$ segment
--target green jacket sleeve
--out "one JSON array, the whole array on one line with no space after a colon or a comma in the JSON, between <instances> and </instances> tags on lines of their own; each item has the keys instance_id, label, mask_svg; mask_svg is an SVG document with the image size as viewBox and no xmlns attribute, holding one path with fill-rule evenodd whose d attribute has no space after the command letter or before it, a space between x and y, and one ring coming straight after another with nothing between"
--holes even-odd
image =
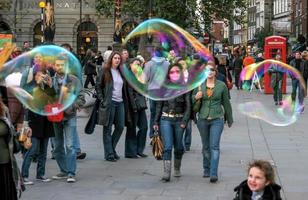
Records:
<instances>
[{"instance_id":1,"label":"green jacket sleeve","mask_svg":"<svg viewBox=\"0 0 308 200\"><path fill-rule=\"evenodd\" d=\"M182 124L185 124L186 127L188 121L189 121L191 113L191 104L190 93L186 93L185 96L185 101L186 107L182 121Z\"/></svg>"},{"instance_id":2,"label":"green jacket sleeve","mask_svg":"<svg viewBox=\"0 0 308 200\"><path fill-rule=\"evenodd\" d=\"M224 110L226 114L226 119L228 123L228 124L232 124L233 122L232 109L228 94L228 90L226 86L224 84L223 86L222 103Z\"/></svg>"}]
</instances>

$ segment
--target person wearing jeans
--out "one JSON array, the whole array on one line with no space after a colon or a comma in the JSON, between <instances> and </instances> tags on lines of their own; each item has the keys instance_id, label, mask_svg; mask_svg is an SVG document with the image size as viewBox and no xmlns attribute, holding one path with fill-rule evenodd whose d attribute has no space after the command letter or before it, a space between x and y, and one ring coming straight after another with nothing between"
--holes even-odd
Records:
<instances>
[{"instance_id":1,"label":"person wearing jeans","mask_svg":"<svg viewBox=\"0 0 308 200\"><path fill-rule=\"evenodd\" d=\"M55 74L53 78L53 86L56 92L59 96L63 95L60 88L66 87L68 91L72 94L76 95L77 97L73 104L64 110L64 117L62 121L58 122L54 122L55 138L53 139L54 145L54 155L60 170L60 173L52 177L52 178L57 180L66 178L68 183L72 183L76 181L75 177L76 175L76 147L77 127L77 109L79 109L85 104L85 100L84 93L81 89L78 94L77 87L81 88L82 83L77 77L71 74L68 75L64 72L68 70L64 68L69 65L65 62L68 62L66 57L59 55L55 60Z\"/></svg>"},{"instance_id":2,"label":"person wearing jeans","mask_svg":"<svg viewBox=\"0 0 308 200\"><path fill-rule=\"evenodd\" d=\"M292 96L292 100L294 103L297 95L297 89L298 91L298 98L300 106L300 112L302 113L304 110L304 95L305 97L304 85L301 85L300 81L296 77L292 77L292 91L291 98ZM291 66L299 71L302 76L304 75L305 67L305 61L302 59L301 54L300 52L296 52L295 55L295 57L290 63Z\"/></svg>"},{"instance_id":3,"label":"person wearing jeans","mask_svg":"<svg viewBox=\"0 0 308 200\"><path fill-rule=\"evenodd\" d=\"M104 157L106 161L115 162L120 158L116 151L116 146L122 134L124 127L125 123L131 123L132 121L128 108L128 96L126 88L126 83L124 78L123 78L119 67L122 63L121 53L115 51L111 53L108 60L105 65L100 71L97 79L95 89L96 89L97 97L100 102L98 116L98 124L103 126ZM114 130L112 134L112 126L114 123Z\"/></svg>"},{"instance_id":4,"label":"person wearing jeans","mask_svg":"<svg viewBox=\"0 0 308 200\"><path fill-rule=\"evenodd\" d=\"M206 66L209 70L209 74L204 84L203 82L200 87L194 90L192 96L193 110L198 113L198 117L197 126L201 137L202 143L203 165L203 177L210 177L210 182L213 183L217 182L218 178L218 169L220 150L220 140L224 125L224 115L226 112L226 120L230 128L233 122L232 109L228 95L228 89L224 83L216 79L217 70L214 64L210 64Z\"/></svg>"},{"instance_id":5,"label":"person wearing jeans","mask_svg":"<svg viewBox=\"0 0 308 200\"><path fill-rule=\"evenodd\" d=\"M127 124L127 129L125 141L125 158L138 158L138 156L143 157L147 157L147 155L143 153L145 148L146 138L147 134L148 124L145 110L147 109L146 100L144 96L140 94L127 83L127 88L129 100L129 110L131 113L132 119L132 123ZM129 63L129 68L136 77L138 77L138 70L142 69L141 64L141 60L134 58ZM138 126L138 132L136 131Z\"/></svg>"},{"instance_id":6,"label":"person wearing jeans","mask_svg":"<svg viewBox=\"0 0 308 200\"><path fill-rule=\"evenodd\" d=\"M170 181L171 171L172 149L174 145L174 177L181 177L181 172L180 172L182 157L184 153L183 138L183 134L189 120L191 114L191 110L190 93L187 93L172 99L163 101L157 101L155 119L153 129L156 130L161 129L161 135L164 148L163 153L164 174L163 175L162 180L166 182ZM181 64L175 63L169 67L166 81L172 84L180 84L184 82L183 70Z\"/></svg>"}]
</instances>

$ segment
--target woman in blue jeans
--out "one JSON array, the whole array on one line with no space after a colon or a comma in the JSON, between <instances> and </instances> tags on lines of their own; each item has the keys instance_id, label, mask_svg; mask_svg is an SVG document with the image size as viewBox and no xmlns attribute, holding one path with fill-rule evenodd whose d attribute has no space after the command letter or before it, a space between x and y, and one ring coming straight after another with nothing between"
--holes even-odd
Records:
<instances>
[{"instance_id":1,"label":"woman in blue jeans","mask_svg":"<svg viewBox=\"0 0 308 200\"><path fill-rule=\"evenodd\" d=\"M197 125L201 138L202 142L203 164L203 177L210 177L210 182L213 183L217 182L218 178L218 167L220 151L220 140L221 136L224 126L224 113L226 113L226 120L230 128L233 122L232 112L232 108L229 99L228 94L228 90L226 86L222 81L216 80L217 70L213 65L206 65L209 71L208 76L205 82L201 84L201 86L193 91L192 99L194 112L198 112L198 116Z\"/></svg>"},{"instance_id":2,"label":"woman in blue jeans","mask_svg":"<svg viewBox=\"0 0 308 200\"><path fill-rule=\"evenodd\" d=\"M105 157L106 161L115 162L120 158L116 151L116 146L122 134L126 120L127 123L131 123L131 118L128 111L128 97L126 87L126 83L123 77L119 68L122 63L121 53L117 52L112 52L106 64L102 68L99 73L96 83L95 88L97 93L97 97L100 101L98 118L98 124L103 126L103 140ZM114 123L114 130L112 134L112 126Z\"/></svg>"},{"instance_id":3,"label":"woman in blue jeans","mask_svg":"<svg viewBox=\"0 0 308 200\"><path fill-rule=\"evenodd\" d=\"M161 134L164 148L163 154L164 172L162 180L167 182L170 181L171 171L171 167L172 149L174 145L174 177L180 177L181 175L180 170L182 157L184 152L183 139L183 134L189 120L191 111L190 94L188 93L169 100L163 101L158 101L156 107L156 111L155 120L153 128L154 130L158 130L160 125ZM179 63L175 63L170 66L168 70L167 80L166 81L172 84L183 84L183 76L182 67Z\"/></svg>"}]
</instances>

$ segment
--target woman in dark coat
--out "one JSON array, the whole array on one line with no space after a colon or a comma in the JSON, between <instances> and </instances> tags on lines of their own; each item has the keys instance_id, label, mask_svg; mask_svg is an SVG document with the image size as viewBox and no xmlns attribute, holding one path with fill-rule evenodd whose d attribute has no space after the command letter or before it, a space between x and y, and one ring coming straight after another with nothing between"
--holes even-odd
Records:
<instances>
[{"instance_id":1,"label":"woman in dark coat","mask_svg":"<svg viewBox=\"0 0 308 200\"><path fill-rule=\"evenodd\" d=\"M91 83L92 86L95 86L95 84L93 76L95 76L97 75L96 68L95 57L94 59L93 52L89 49L88 48L86 55L86 56L83 61L84 73L87 76L86 79L84 86L84 88L88 88L88 84Z\"/></svg>"},{"instance_id":2,"label":"woman in dark coat","mask_svg":"<svg viewBox=\"0 0 308 200\"><path fill-rule=\"evenodd\" d=\"M26 114L25 125L27 125L27 122L29 126L32 130L32 145L30 149L25 153L23 162L22 167L22 176L26 185L32 185L34 182L28 179L29 175L29 170L31 163L36 155L37 161L37 170L36 179L40 181L47 182L51 180L45 177L45 167L47 154L48 142L49 138L54 136L53 124L48 120L46 116L40 115L28 110ZM45 66L42 55L37 54L34 58L34 66L24 73L21 80L21 87L25 89L29 93L33 95L32 107L44 109L44 107L51 98L55 97L55 92L52 88L52 81L50 75L50 73Z\"/></svg>"},{"instance_id":3,"label":"woman in dark coat","mask_svg":"<svg viewBox=\"0 0 308 200\"><path fill-rule=\"evenodd\" d=\"M4 104L0 100L0 189L1 187L0 198L2 200L17 200L19 192L19 197L22 191L26 190L25 189L15 158L14 153L14 137L17 137L13 126L8 116L9 116L8 111Z\"/></svg>"},{"instance_id":4,"label":"woman in dark coat","mask_svg":"<svg viewBox=\"0 0 308 200\"><path fill-rule=\"evenodd\" d=\"M120 158L116 151L116 146L122 134L125 124L125 119L127 124L132 122L129 112L128 107L128 96L126 88L126 83L121 73L120 68L122 61L121 54L118 52L113 52L110 56L105 66L103 67L98 76L95 88L96 90L98 100L100 101L98 117L98 124L103 126L103 137L105 160L112 162L116 162ZM114 130L112 134L112 126L114 123Z\"/></svg>"}]
</instances>

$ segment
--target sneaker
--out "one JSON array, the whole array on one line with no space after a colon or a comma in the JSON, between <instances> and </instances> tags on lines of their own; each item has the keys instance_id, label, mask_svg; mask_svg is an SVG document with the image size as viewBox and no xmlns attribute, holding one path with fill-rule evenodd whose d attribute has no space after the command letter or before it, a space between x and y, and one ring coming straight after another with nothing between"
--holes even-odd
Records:
<instances>
[{"instance_id":1,"label":"sneaker","mask_svg":"<svg viewBox=\"0 0 308 200\"><path fill-rule=\"evenodd\" d=\"M50 182L51 180L51 179L44 177L37 177L36 180L44 182Z\"/></svg>"},{"instance_id":2,"label":"sneaker","mask_svg":"<svg viewBox=\"0 0 308 200\"><path fill-rule=\"evenodd\" d=\"M86 153L82 152L84 153L80 152L78 153L77 154L77 158L78 160L82 160L85 159L86 155Z\"/></svg>"},{"instance_id":3,"label":"sneaker","mask_svg":"<svg viewBox=\"0 0 308 200\"><path fill-rule=\"evenodd\" d=\"M35 183L27 178L23 178L24 184L27 185L32 185Z\"/></svg>"},{"instance_id":4,"label":"sneaker","mask_svg":"<svg viewBox=\"0 0 308 200\"><path fill-rule=\"evenodd\" d=\"M210 179L210 183L216 183L218 181L218 177L211 177Z\"/></svg>"},{"instance_id":5,"label":"sneaker","mask_svg":"<svg viewBox=\"0 0 308 200\"><path fill-rule=\"evenodd\" d=\"M72 183L76 182L76 180L74 176L73 175L69 175L67 179L67 183Z\"/></svg>"},{"instance_id":6,"label":"sneaker","mask_svg":"<svg viewBox=\"0 0 308 200\"><path fill-rule=\"evenodd\" d=\"M66 174L62 172L54 176L52 176L52 179L58 180L67 178L67 174Z\"/></svg>"}]
</instances>

